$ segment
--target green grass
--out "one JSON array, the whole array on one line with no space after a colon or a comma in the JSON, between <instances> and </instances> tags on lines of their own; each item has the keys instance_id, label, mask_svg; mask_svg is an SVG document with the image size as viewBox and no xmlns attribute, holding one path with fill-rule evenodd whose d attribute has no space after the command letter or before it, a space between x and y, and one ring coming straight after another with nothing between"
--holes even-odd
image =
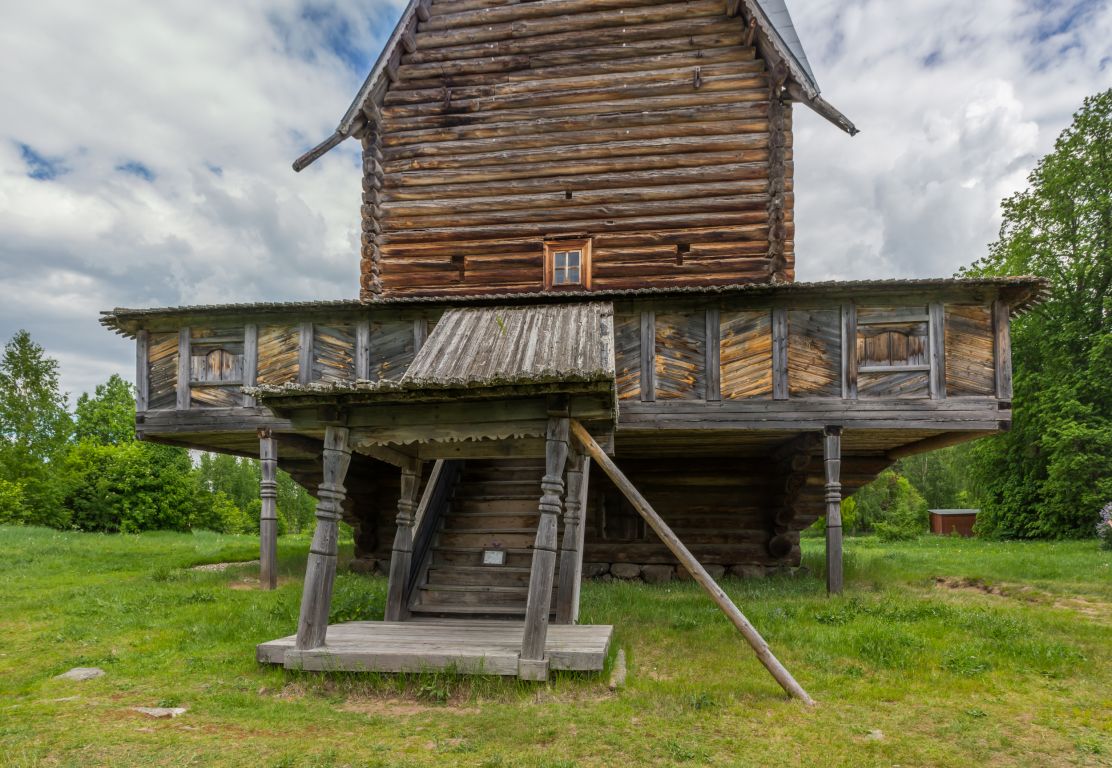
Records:
<instances>
[{"instance_id":1,"label":"green grass","mask_svg":"<svg viewBox=\"0 0 1112 768\"><path fill-rule=\"evenodd\" d=\"M790 670L820 703L813 710L786 699L732 627L695 585L586 584L582 620L613 625L629 660L629 685L614 695L603 677L563 675L541 687L493 678L303 674L255 664L253 645L294 631L307 540L286 538L279 544L284 584L269 594L251 588L252 568L215 573L189 571L194 564L253 559L258 545L252 537L169 534L105 536L0 526L0 764L16 766L546 766L1032 766L1112 765L1112 555L1089 543L996 543L937 538L888 545L869 539L848 540L846 596L829 599L817 577L723 584ZM379 618L386 598L384 580L342 573L337 583L332 620ZM188 706L188 714L172 720L152 720L130 710L131 706ZM52 679L73 666L101 666L108 675L82 684ZM805 540L805 564L821 572L822 540Z\"/></svg>"}]
</instances>

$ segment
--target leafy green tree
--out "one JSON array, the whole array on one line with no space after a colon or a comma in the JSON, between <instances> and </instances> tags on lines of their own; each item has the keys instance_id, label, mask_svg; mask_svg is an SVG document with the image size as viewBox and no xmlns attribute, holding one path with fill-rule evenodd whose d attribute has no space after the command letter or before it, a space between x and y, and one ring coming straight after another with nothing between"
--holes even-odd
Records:
<instances>
[{"instance_id":1,"label":"leafy green tree","mask_svg":"<svg viewBox=\"0 0 1112 768\"><path fill-rule=\"evenodd\" d=\"M907 478L892 470L886 470L871 483L860 489L851 497L854 503L852 511L856 517L856 525L861 532L876 532L882 539L889 540L909 539L927 531L927 502Z\"/></svg>"},{"instance_id":2,"label":"leafy green tree","mask_svg":"<svg viewBox=\"0 0 1112 768\"><path fill-rule=\"evenodd\" d=\"M75 435L78 441L88 440L101 445L119 445L135 440L135 404L133 386L114 373L104 384L97 385L94 395L82 394L77 401L75 411Z\"/></svg>"},{"instance_id":3,"label":"leafy green tree","mask_svg":"<svg viewBox=\"0 0 1112 768\"><path fill-rule=\"evenodd\" d=\"M57 361L46 356L44 349L33 341L27 331L19 330L6 345L0 363L0 478L22 486L20 510L12 520L33 524L62 526L66 523L64 510L59 506L59 486L52 465L62 455L72 431L72 422L68 413L66 396L60 391Z\"/></svg>"},{"instance_id":4,"label":"leafy green tree","mask_svg":"<svg viewBox=\"0 0 1112 768\"><path fill-rule=\"evenodd\" d=\"M64 502L70 513L69 524L76 528L89 531L134 533L149 530L189 530L211 515L212 500L202 493L187 452L179 448L135 441L120 445L101 445L84 440L71 450L65 460L64 473L66 480Z\"/></svg>"},{"instance_id":5,"label":"leafy green tree","mask_svg":"<svg viewBox=\"0 0 1112 768\"><path fill-rule=\"evenodd\" d=\"M1005 200L1000 237L986 257L962 272L965 276L1032 274L1050 279L1048 300L1013 323L1014 418L1011 432L976 444L970 451L969 470L982 504L978 530L995 536L1057 538L1091 536L1099 509L1112 498L1112 205L1112 89L1086 99L1070 125L1057 139L1054 151L1042 159L1029 177L1029 188Z\"/></svg>"}]
</instances>

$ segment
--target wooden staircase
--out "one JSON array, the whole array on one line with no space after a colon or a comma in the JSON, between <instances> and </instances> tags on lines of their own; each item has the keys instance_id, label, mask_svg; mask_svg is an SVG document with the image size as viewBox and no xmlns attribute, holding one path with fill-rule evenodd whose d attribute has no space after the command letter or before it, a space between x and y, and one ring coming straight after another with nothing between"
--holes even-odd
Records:
<instances>
[{"instance_id":1,"label":"wooden staircase","mask_svg":"<svg viewBox=\"0 0 1112 768\"><path fill-rule=\"evenodd\" d=\"M417 575L408 609L414 618L437 617L523 619L525 615L534 545L539 517L540 480L544 472L543 460L500 459L496 460L469 460L463 467L453 493L440 514L436 529ZM504 565L483 565L483 552L491 549L500 549L506 552Z\"/></svg>"}]
</instances>

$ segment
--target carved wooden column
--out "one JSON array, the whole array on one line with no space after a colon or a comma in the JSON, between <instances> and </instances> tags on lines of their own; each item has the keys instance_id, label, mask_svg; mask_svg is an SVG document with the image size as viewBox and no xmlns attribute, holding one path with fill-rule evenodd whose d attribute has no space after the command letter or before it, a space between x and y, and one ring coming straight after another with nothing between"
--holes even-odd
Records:
<instances>
[{"instance_id":1,"label":"carved wooden column","mask_svg":"<svg viewBox=\"0 0 1112 768\"><path fill-rule=\"evenodd\" d=\"M277 441L272 435L271 428L261 428L257 430L260 443L260 462L261 466L260 489L261 508L260 517L260 587L265 590L275 589L277 585L277 540L278 530L276 505L277 495Z\"/></svg>"},{"instance_id":2,"label":"carved wooden column","mask_svg":"<svg viewBox=\"0 0 1112 768\"><path fill-rule=\"evenodd\" d=\"M556 624L573 624L577 621L583 556L583 519L588 479L589 457L573 449L569 458L567 472L567 490L564 503L564 528L560 556L559 582L557 596Z\"/></svg>"},{"instance_id":3,"label":"carved wooden column","mask_svg":"<svg viewBox=\"0 0 1112 768\"><path fill-rule=\"evenodd\" d=\"M843 571L840 466L841 462L841 436L842 428L837 426L827 426L824 431L825 496L826 508L826 541L827 589L830 594L841 593L843 584Z\"/></svg>"},{"instance_id":4,"label":"carved wooden column","mask_svg":"<svg viewBox=\"0 0 1112 768\"><path fill-rule=\"evenodd\" d=\"M542 495L539 504L540 517L534 547L522 647L519 659L518 675L521 679L542 681L547 679L548 661L545 657L545 644L550 613L556 558L558 516L561 510L561 498L564 488L562 475L568 452L569 420L566 416L549 418L546 437L546 471L541 483Z\"/></svg>"},{"instance_id":5,"label":"carved wooden column","mask_svg":"<svg viewBox=\"0 0 1112 768\"><path fill-rule=\"evenodd\" d=\"M343 483L351 460L348 428L328 426L326 430L323 451L323 478L318 490L317 520L307 565L295 648L303 650L324 646L336 568L338 525L346 492Z\"/></svg>"},{"instance_id":6,"label":"carved wooden column","mask_svg":"<svg viewBox=\"0 0 1112 768\"><path fill-rule=\"evenodd\" d=\"M417 507L417 495L420 477L420 463L415 458L410 465L401 468L401 488L397 505L396 532L391 555L388 593L385 614L385 621L401 621L408 617L408 610L405 604L405 596L411 571L415 514Z\"/></svg>"}]
</instances>

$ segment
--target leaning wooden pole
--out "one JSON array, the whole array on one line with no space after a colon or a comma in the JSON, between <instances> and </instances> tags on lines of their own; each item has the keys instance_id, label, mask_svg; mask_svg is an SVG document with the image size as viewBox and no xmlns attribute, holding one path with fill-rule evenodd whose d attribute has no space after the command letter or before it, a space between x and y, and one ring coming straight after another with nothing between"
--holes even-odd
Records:
<instances>
[{"instance_id":1,"label":"leaning wooden pole","mask_svg":"<svg viewBox=\"0 0 1112 768\"><path fill-rule=\"evenodd\" d=\"M752 648L761 662L788 694L810 705L816 703L773 654L766 641L690 552L579 422L573 419L570 424L571 433L584 450L605 472L659 537L738 629Z\"/></svg>"}]
</instances>

